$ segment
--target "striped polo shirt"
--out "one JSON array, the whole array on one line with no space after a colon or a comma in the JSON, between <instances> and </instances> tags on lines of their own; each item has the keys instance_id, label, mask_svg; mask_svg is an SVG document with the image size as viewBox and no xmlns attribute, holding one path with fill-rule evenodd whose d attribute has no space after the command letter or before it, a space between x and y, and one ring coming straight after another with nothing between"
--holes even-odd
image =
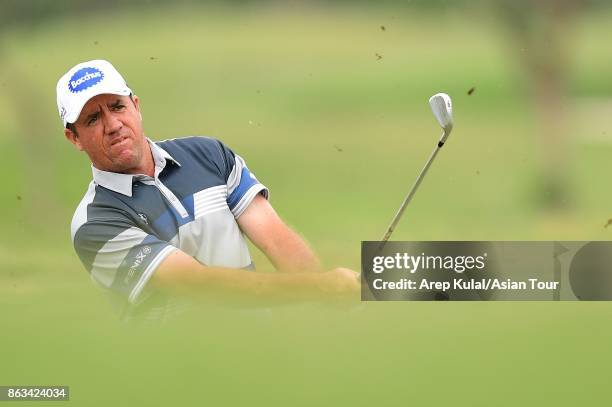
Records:
<instances>
[{"instance_id":1,"label":"striped polo shirt","mask_svg":"<svg viewBox=\"0 0 612 407\"><path fill-rule=\"evenodd\" d=\"M248 169L243 159L218 140L205 137L188 137L155 142L149 140L155 165L154 176L113 173L99 170L92 166L93 179L72 220L71 233L75 250L93 280L106 291L123 310L135 309L148 302L146 309L163 308L164 302L150 290L146 290L147 283L160 263L177 248L192 256L203 265L237 268L253 268L246 241L236 221L258 193L268 198L268 191Z\"/></svg>"}]
</instances>

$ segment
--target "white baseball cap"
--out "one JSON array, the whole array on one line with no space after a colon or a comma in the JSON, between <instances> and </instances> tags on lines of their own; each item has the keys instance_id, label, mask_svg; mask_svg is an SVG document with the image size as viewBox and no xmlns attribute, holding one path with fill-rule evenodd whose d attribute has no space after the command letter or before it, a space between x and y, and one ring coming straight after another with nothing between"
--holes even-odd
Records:
<instances>
[{"instance_id":1,"label":"white baseball cap","mask_svg":"<svg viewBox=\"0 0 612 407\"><path fill-rule=\"evenodd\" d=\"M91 98L101 94L130 95L132 92L121 75L108 61L102 60L93 60L77 64L59 79L56 90L57 92L57 101L60 118L62 119L64 127L69 123L74 123L78 118L84 106L87 102Z\"/></svg>"}]
</instances>

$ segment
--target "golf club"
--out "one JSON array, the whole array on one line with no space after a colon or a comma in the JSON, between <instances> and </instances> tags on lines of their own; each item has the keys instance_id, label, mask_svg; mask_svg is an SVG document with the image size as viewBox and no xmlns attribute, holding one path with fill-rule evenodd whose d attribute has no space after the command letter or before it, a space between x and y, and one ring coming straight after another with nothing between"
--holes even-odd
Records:
<instances>
[{"instance_id":1,"label":"golf club","mask_svg":"<svg viewBox=\"0 0 612 407\"><path fill-rule=\"evenodd\" d=\"M445 143L453 128L452 105L451 99L446 93L438 93L429 98L429 103L434 114L438 122L443 129L443 133L431 155L423 168L419 174L414 184L390 224L381 242L381 246L387 242L394 230L408 204L411 200L437 154L440 149Z\"/></svg>"}]
</instances>

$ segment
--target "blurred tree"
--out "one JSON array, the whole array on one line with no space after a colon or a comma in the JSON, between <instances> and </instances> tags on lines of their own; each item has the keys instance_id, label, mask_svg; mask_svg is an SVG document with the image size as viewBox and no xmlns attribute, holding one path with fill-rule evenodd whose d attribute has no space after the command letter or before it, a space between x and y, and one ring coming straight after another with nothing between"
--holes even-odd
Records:
<instances>
[{"instance_id":1,"label":"blurred tree","mask_svg":"<svg viewBox=\"0 0 612 407\"><path fill-rule=\"evenodd\" d=\"M533 94L538 124L540 159L541 166L535 198L547 209L559 209L567 206L570 194L567 174L569 167L567 116L567 102L566 98L568 69L571 53L567 42L571 26L579 13L588 3L580 0L499 0L494 3L500 18L505 24L514 43L515 56L525 71Z\"/></svg>"}]
</instances>

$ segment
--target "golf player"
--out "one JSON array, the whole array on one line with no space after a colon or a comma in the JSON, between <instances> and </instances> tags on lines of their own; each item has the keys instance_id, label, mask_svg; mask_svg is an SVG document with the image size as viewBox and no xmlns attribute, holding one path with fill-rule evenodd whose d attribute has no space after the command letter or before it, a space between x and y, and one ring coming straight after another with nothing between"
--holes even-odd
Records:
<instances>
[{"instance_id":1,"label":"golf player","mask_svg":"<svg viewBox=\"0 0 612 407\"><path fill-rule=\"evenodd\" d=\"M285 303L329 299L358 299L359 284L355 272L342 268L322 272L317 257L303 239L281 220L268 201L268 190L249 169L243 159L218 140L204 137L190 137L154 142L144 135L139 98L134 94L118 71L106 60L92 60L73 66L57 82L57 101L65 136L77 149L86 153L92 164L93 179L72 220L71 235L75 250L93 280L119 304L125 315L160 315L170 312L174 299L190 294L197 298L244 302ZM245 236L268 257L278 273L254 272Z\"/></svg>"}]
</instances>

